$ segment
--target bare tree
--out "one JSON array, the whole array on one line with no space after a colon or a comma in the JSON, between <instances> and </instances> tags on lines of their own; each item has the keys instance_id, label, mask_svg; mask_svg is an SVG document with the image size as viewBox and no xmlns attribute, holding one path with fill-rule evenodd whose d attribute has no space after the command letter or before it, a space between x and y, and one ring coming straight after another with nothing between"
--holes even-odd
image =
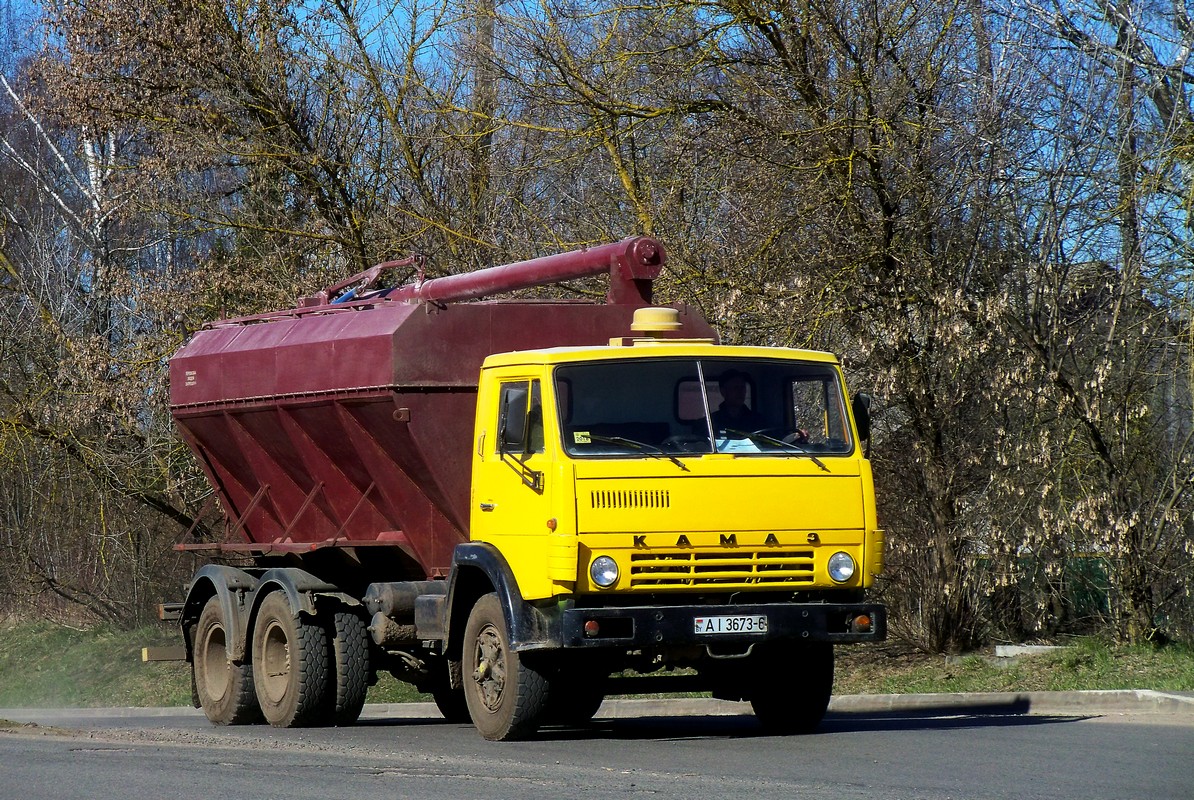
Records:
<instances>
[{"instance_id":1,"label":"bare tree","mask_svg":"<svg viewBox=\"0 0 1194 800\"><path fill-rule=\"evenodd\" d=\"M144 280L153 269L152 247L129 220L130 174L116 175L128 137L91 128L63 129L36 114L14 84L0 74L0 166L6 179L1 182L0 290L0 463L7 477L0 510L7 564L20 579L10 584L31 586L112 621L131 621L147 610L146 601L162 588L163 564L171 559L160 532L190 518L180 508L170 480L170 461L177 450L160 413L161 381L152 354L161 347L161 333ZM174 520L168 527L155 519L162 517Z\"/></svg>"},{"instance_id":2,"label":"bare tree","mask_svg":"<svg viewBox=\"0 0 1194 800\"><path fill-rule=\"evenodd\" d=\"M1044 22L1048 33L1073 48L1067 57L1042 63L1042 80L1053 89L1050 137L1059 158L1041 177L1049 201L1032 226L1045 246L1011 327L1043 380L1036 389L1042 402L1030 419L1050 434L1050 445L1033 454L1047 481L1031 530L1053 529L1047 536L1074 559L1106 564L1109 624L1118 637L1137 643L1180 633L1173 622L1188 605L1192 473L1189 326L1190 249L1183 208L1190 189L1181 155L1191 114L1182 87L1194 37L1183 6L1099 2L1037 8L1020 25ZM1025 459L1029 449L1021 445L1015 457Z\"/></svg>"}]
</instances>

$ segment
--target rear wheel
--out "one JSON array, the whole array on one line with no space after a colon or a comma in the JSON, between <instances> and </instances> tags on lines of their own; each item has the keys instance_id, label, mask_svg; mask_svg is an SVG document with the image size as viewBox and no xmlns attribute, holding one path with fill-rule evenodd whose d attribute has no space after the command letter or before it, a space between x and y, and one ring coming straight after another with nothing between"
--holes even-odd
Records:
<instances>
[{"instance_id":1,"label":"rear wheel","mask_svg":"<svg viewBox=\"0 0 1194 800\"><path fill-rule=\"evenodd\" d=\"M484 738L497 741L519 739L532 735L538 727L549 693L549 683L544 674L531 666L510 647L510 637L498 596L492 593L482 597L473 608L465 628L463 662L463 679L467 706L473 723Z\"/></svg>"},{"instance_id":2,"label":"rear wheel","mask_svg":"<svg viewBox=\"0 0 1194 800\"><path fill-rule=\"evenodd\" d=\"M328 636L324 627L292 610L285 593L278 591L267 596L258 609L253 638L253 675L257 698L266 719L274 727L301 727L320 723L325 719L332 682L329 678L330 658Z\"/></svg>"},{"instance_id":3,"label":"rear wheel","mask_svg":"<svg viewBox=\"0 0 1194 800\"><path fill-rule=\"evenodd\" d=\"M254 692L253 670L250 664L232 662L229 657L227 630L218 597L212 596L204 606L194 633L192 673L194 694L208 719L217 725L232 725L256 722L262 717Z\"/></svg>"},{"instance_id":4,"label":"rear wheel","mask_svg":"<svg viewBox=\"0 0 1194 800\"><path fill-rule=\"evenodd\" d=\"M336 726L352 725L359 717L365 702L370 672L370 649L366 623L359 615L348 609L338 609L327 615L331 647L332 669L328 672L331 684L328 688L329 707L327 721Z\"/></svg>"},{"instance_id":5,"label":"rear wheel","mask_svg":"<svg viewBox=\"0 0 1194 800\"><path fill-rule=\"evenodd\" d=\"M782 642L759 651L748 659L751 685L748 696L757 718L767 732L779 734L801 734L813 732L822 721L831 697L834 672L833 645L827 642L801 643Z\"/></svg>"}]
</instances>

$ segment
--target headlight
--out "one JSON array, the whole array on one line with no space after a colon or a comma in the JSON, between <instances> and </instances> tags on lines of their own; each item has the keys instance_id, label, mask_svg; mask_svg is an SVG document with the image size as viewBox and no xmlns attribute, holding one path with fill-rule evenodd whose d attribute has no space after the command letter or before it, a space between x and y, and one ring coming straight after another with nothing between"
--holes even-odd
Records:
<instances>
[{"instance_id":1,"label":"headlight","mask_svg":"<svg viewBox=\"0 0 1194 800\"><path fill-rule=\"evenodd\" d=\"M601 588L609 588L617 582L619 575L619 571L617 563L614 559L608 556L599 556L592 561L590 568L590 574L594 583Z\"/></svg>"},{"instance_id":2,"label":"headlight","mask_svg":"<svg viewBox=\"0 0 1194 800\"><path fill-rule=\"evenodd\" d=\"M839 583L843 583L851 579L855 572L856 566L854 560L848 553L842 552L836 552L828 559L828 571L832 580Z\"/></svg>"}]
</instances>

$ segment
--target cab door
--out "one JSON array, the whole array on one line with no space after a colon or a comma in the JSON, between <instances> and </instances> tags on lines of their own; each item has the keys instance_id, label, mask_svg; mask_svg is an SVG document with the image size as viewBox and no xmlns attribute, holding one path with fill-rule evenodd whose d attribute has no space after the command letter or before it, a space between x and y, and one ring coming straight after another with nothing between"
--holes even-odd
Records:
<instances>
[{"instance_id":1,"label":"cab door","mask_svg":"<svg viewBox=\"0 0 1194 800\"><path fill-rule=\"evenodd\" d=\"M515 575L524 600L550 596L553 592L547 565L548 537L552 533L551 460L546 453L541 380L537 377L513 375L497 379L491 391L484 393L485 408L479 409L472 488L471 539L492 543L501 551Z\"/></svg>"}]
</instances>

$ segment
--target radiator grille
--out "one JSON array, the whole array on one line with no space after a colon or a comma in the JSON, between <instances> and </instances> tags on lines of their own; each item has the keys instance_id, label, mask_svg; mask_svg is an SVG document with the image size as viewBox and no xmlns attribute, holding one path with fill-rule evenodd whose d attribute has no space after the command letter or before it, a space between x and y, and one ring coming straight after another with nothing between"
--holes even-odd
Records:
<instances>
[{"instance_id":1,"label":"radiator grille","mask_svg":"<svg viewBox=\"0 0 1194 800\"><path fill-rule=\"evenodd\" d=\"M699 552L679 551L663 553L632 553L631 558L631 588L699 587L710 586L724 587L743 586L808 584L814 581L813 551L735 551Z\"/></svg>"},{"instance_id":2,"label":"radiator grille","mask_svg":"<svg viewBox=\"0 0 1194 800\"><path fill-rule=\"evenodd\" d=\"M671 507L669 490L601 490L591 492L592 509L665 509Z\"/></svg>"}]
</instances>

